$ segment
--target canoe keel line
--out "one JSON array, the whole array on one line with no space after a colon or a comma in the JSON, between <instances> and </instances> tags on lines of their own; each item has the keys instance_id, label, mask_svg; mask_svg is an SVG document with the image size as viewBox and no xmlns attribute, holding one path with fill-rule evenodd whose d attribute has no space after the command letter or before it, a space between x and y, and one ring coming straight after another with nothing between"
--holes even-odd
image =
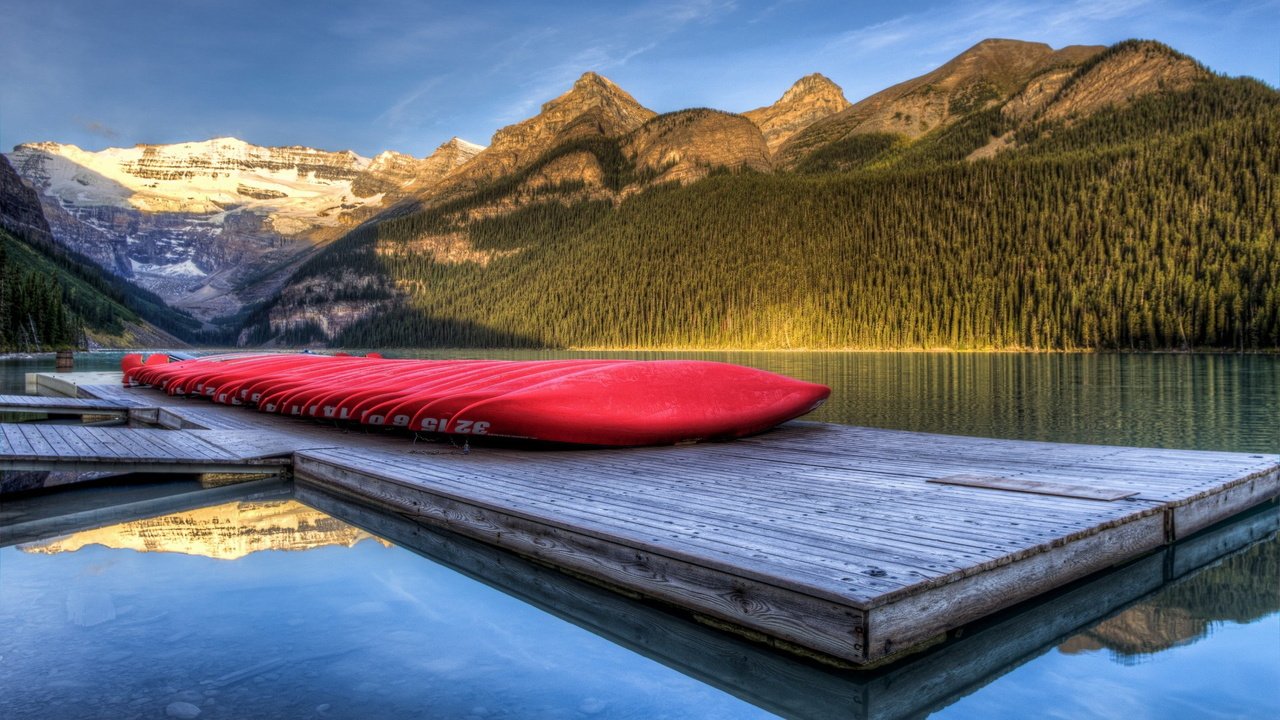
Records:
<instances>
[{"instance_id":1,"label":"canoe keel line","mask_svg":"<svg viewBox=\"0 0 1280 720\"><path fill-rule=\"evenodd\" d=\"M732 439L757 434L814 410L830 396L828 387L738 365L705 361L555 360L546 361L412 360L301 354L221 355L168 363L128 355L122 363L125 386L152 386L172 394L202 396L222 404L255 405L261 411L460 436L487 436L550 443L621 447Z\"/></svg>"}]
</instances>

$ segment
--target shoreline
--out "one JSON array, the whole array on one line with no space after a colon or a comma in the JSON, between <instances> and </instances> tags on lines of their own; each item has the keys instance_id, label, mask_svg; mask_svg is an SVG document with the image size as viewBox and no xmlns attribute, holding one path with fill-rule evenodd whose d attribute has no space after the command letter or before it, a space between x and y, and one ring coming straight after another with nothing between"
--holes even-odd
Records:
<instances>
[{"instance_id":1,"label":"shoreline","mask_svg":"<svg viewBox=\"0 0 1280 720\"><path fill-rule=\"evenodd\" d=\"M626 353L650 353L665 354L698 353L751 354L759 353L780 354L839 354L1000 355L1225 355L1280 356L1280 348L1242 350L1221 348L1167 349L1056 349L1052 350L1019 348L965 349L943 348L749 348L727 347L601 347L585 346L562 348L465 347L396 347L380 348L306 347L301 349L341 352L389 351L438 352L482 351L505 352ZM0 352L0 361L50 359L56 357L56 351L41 352ZM76 351L76 355L140 352L144 353L163 352L165 348L98 348L91 351ZM190 348L197 351L242 352L289 352L292 350L279 348L230 348L210 346Z\"/></svg>"}]
</instances>

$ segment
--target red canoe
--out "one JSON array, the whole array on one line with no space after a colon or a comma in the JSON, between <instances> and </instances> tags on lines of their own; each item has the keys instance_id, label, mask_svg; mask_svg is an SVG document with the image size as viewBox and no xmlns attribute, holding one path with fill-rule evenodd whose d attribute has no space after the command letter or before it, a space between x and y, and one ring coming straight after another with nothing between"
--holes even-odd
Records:
<instances>
[{"instance_id":1,"label":"red canoe","mask_svg":"<svg viewBox=\"0 0 1280 720\"><path fill-rule=\"evenodd\" d=\"M638 446L736 438L758 433L814 410L830 395L827 387L737 365L698 361L559 360L555 361L411 360L305 355L266 354L222 356L157 365L139 364L134 357L122 362L126 383L157 386L176 394L195 394L226 403L257 404L260 410L337 419L462 436L485 436L593 446Z\"/></svg>"}]
</instances>

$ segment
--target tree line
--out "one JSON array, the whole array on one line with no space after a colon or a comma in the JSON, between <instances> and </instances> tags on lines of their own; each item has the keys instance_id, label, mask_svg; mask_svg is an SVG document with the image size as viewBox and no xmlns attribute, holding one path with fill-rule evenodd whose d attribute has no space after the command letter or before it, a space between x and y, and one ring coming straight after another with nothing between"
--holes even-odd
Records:
<instances>
[{"instance_id":1,"label":"tree line","mask_svg":"<svg viewBox=\"0 0 1280 720\"><path fill-rule=\"evenodd\" d=\"M332 341L361 346L446 346L1059 349L1280 348L1280 105L1276 91L1253 81L1211 78L1184 92L1158 94L1080 121L1019 130L1019 149L973 163L962 159L1007 127L990 107L913 144L876 136L827 147L792 174L720 173L687 187L654 187L614 207L608 202L562 202L553 196L503 216L464 221L466 207L493 200L491 192L358 229L303 267L293 281L320 276L329 290L299 302L320 304L345 291L343 277L365 278L355 291L385 309ZM477 250L502 250L488 262L439 262L414 243L425 235L461 232ZM608 157L613 178L630 172L604 143L578 145ZM258 337L270 336L268 306L251 319Z\"/></svg>"}]
</instances>

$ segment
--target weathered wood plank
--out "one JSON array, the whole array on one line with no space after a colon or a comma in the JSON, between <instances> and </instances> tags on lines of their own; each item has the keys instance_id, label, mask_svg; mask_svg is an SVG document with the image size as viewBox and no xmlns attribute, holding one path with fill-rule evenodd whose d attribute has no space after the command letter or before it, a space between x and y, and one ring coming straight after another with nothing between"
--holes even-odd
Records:
<instances>
[{"instance_id":1,"label":"weathered wood plank","mask_svg":"<svg viewBox=\"0 0 1280 720\"><path fill-rule=\"evenodd\" d=\"M940 478L931 478L927 482L941 484L956 485L996 490L1079 498L1103 501L1116 501L1139 494L1137 490L1127 491L1114 488L1026 479L1020 478L965 475L953 475Z\"/></svg>"},{"instance_id":2,"label":"weathered wood plank","mask_svg":"<svg viewBox=\"0 0 1280 720\"><path fill-rule=\"evenodd\" d=\"M411 492L417 498L384 492L385 485L378 480L331 465L299 459L294 470L298 481L317 481L340 492L374 499L424 522L443 525L454 530L556 565L574 570L657 598L839 657L856 660L861 657L862 614L858 609L815 598L806 599L763 583L684 562L677 559L599 540L591 535L539 524L520 517L420 491Z\"/></svg>"}]
</instances>

